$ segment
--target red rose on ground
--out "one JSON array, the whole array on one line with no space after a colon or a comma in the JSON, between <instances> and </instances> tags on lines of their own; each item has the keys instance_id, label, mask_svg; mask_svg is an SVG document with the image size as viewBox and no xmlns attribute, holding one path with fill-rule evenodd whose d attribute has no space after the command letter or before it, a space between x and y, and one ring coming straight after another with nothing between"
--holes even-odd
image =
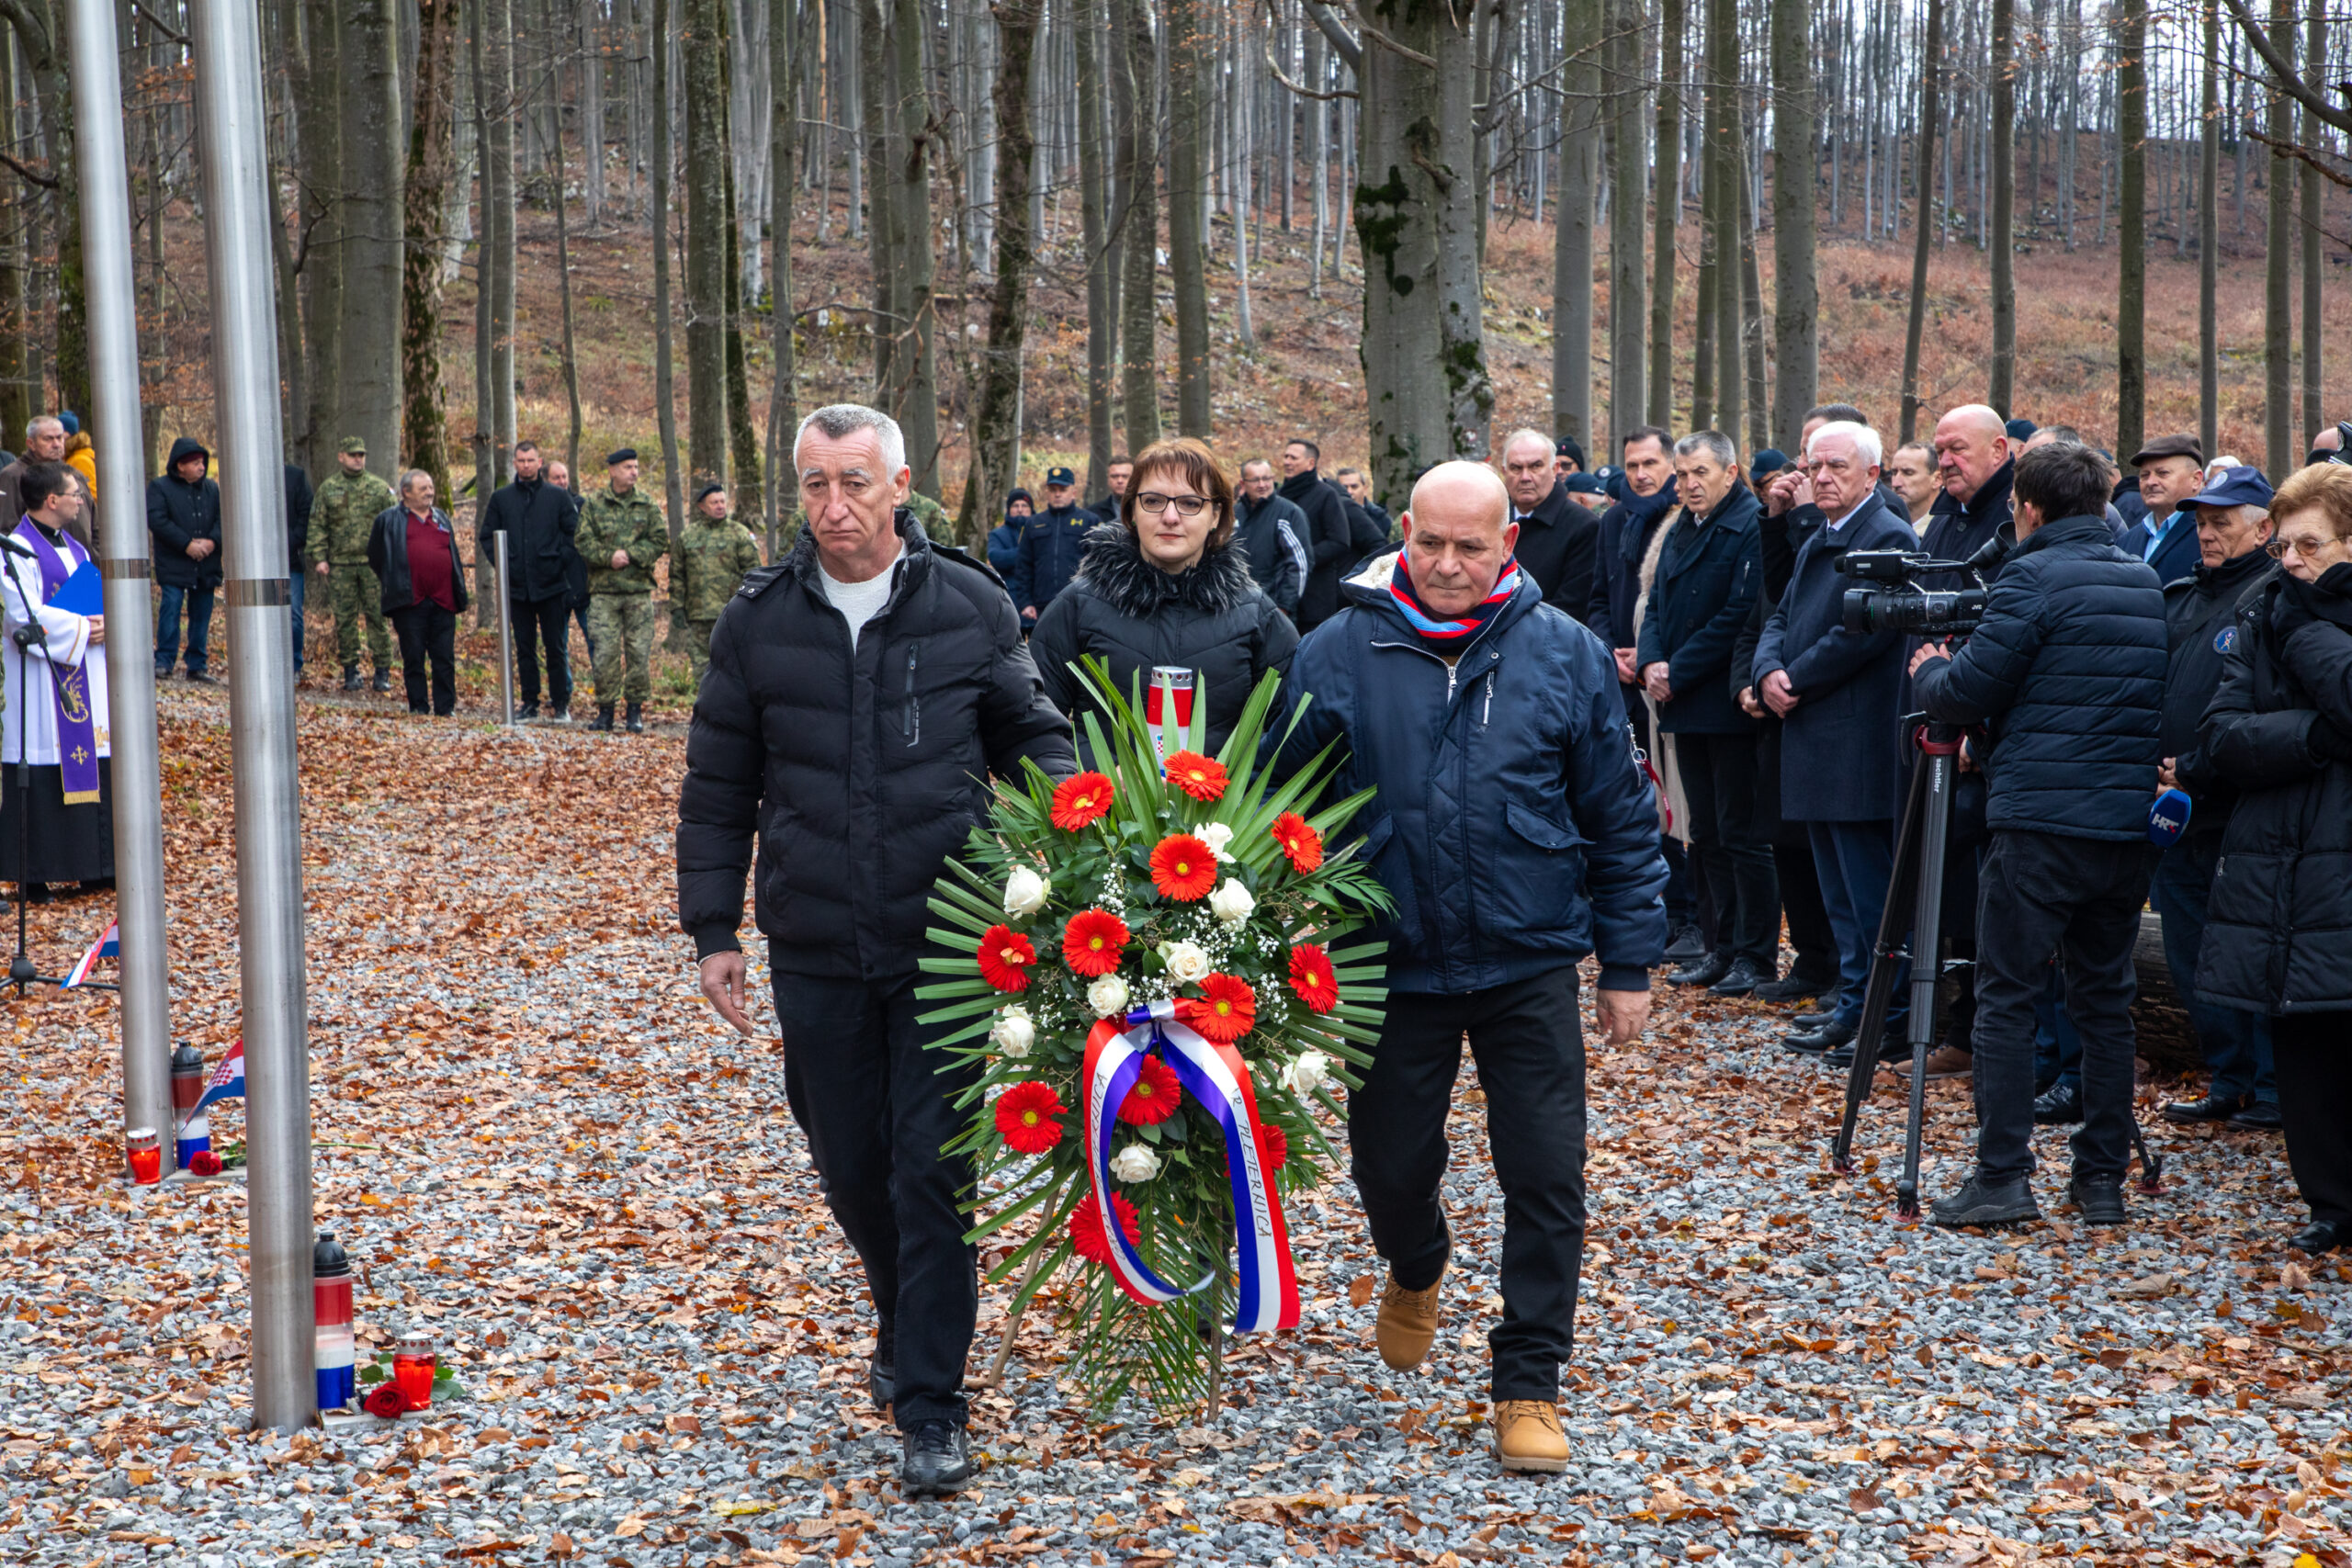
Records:
<instances>
[{"instance_id":1,"label":"red rose on ground","mask_svg":"<svg viewBox=\"0 0 2352 1568\"><path fill-rule=\"evenodd\" d=\"M1001 924L990 927L978 944L977 955L982 976L989 985L1001 991L1020 992L1027 989L1037 953L1029 939Z\"/></svg>"},{"instance_id":2,"label":"red rose on ground","mask_svg":"<svg viewBox=\"0 0 2352 1568\"><path fill-rule=\"evenodd\" d=\"M1082 976L1098 977L1118 969L1124 947L1129 939L1129 930L1118 917L1100 908L1089 908L1071 918L1066 926L1063 940L1063 956L1070 970Z\"/></svg>"},{"instance_id":3,"label":"red rose on ground","mask_svg":"<svg viewBox=\"0 0 2352 1568\"><path fill-rule=\"evenodd\" d=\"M1065 1128L1056 1118L1066 1111L1053 1087L1040 1081L1027 1081L1012 1088L997 1100L994 1111L995 1124L1009 1147L1019 1153L1033 1155L1046 1152L1059 1142Z\"/></svg>"},{"instance_id":4,"label":"red rose on ground","mask_svg":"<svg viewBox=\"0 0 2352 1568\"><path fill-rule=\"evenodd\" d=\"M1190 750L1178 750L1166 759L1165 771L1168 780L1194 799L1211 803L1221 797L1228 784L1228 775L1220 762Z\"/></svg>"},{"instance_id":5,"label":"red rose on ground","mask_svg":"<svg viewBox=\"0 0 2352 1568\"><path fill-rule=\"evenodd\" d=\"M1206 842L1190 834L1180 833L1168 836L1154 849L1149 862L1156 887L1163 897L1179 901L1196 901L1208 896L1216 882L1216 862Z\"/></svg>"},{"instance_id":6,"label":"red rose on ground","mask_svg":"<svg viewBox=\"0 0 2352 1568\"><path fill-rule=\"evenodd\" d=\"M1298 814L1285 811L1277 818L1271 829L1295 870L1303 874L1314 872L1323 862L1323 845L1319 834Z\"/></svg>"},{"instance_id":7,"label":"red rose on ground","mask_svg":"<svg viewBox=\"0 0 2352 1568\"><path fill-rule=\"evenodd\" d=\"M397 1418L410 1408L408 1399L396 1383L389 1377L364 1398L363 1408L368 1414L388 1419Z\"/></svg>"},{"instance_id":8,"label":"red rose on ground","mask_svg":"<svg viewBox=\"0 0 2352 1568\"><path fill-rule=\"evenodd\" d=\"M1193 1011L1192 1024L1203 1036L1219 1044L1231 1044L1254 1026L1255 995L1250 985L1238 976L1212 973L1201 981L1202 997Z\"/></svg>"},{"instance_id":9,"label":"red rose on ground","mask_svg":"<svg viewBox=\"0 0 2352 1568\"><path fill-rule=\"evenodd\" d=\"M220 1174L223 1168L223 1163L219 1154L205 1149L191 1156L188 1168L193 1176L209 1177Z\"/></svg>"},{"instance_id":10,"label":"red rose on ground","mask_svg":"<svg viewBox=\"0 0 2352 1568\"><path fill-rule=\"evenodd\" d=\"M1050 818L1055 828L1076 832L1109 812L1115 795L1113 780L1099 772L1091 771L1079 773L1058 784L1052 796Z\"/></svg>"},{"instance_id":11,"label":"red rose on ground","mask_svg":"<svg viewBox=\"0 0 2352 1568\"><path fill-rule=\"evenodd\" d=\"M1139 1075L1116 1111L1118 1120L1132 1124L1149 1124L1166 1122L1177 1112L1182 1095L1176 1074L1165 1060L1156 1055L1142 1056Z\"/></svg>"},{"instance_id":12,"label":"red rose on ground","mask_svg":"<svg viewBox=\"0 0 2352 1568\"><path fill-rule=\"evenodd\" d=\"M1295 993L1312 1011L1319 1014L1329 1012L1338 1001L1336 976L1327 953L1319 944L1303 943L1293 947L1289 963L1288 983Z\"/></svg>"},{"instance_id":13,"label":"red rose on ground","mask_svg":"<svg viewBox=\"0 0 2352 1568\"><path fill-rule=\"evenodd\" d=\"M1073 1246L1079 1256L1095 1263L1107 1265L1111 1259L1110 1244L1091 1195L1073 1213L1069 1228ZM1130 1243L1139 1242L1139 1217L1132 1203L1123 1196L1114 1192L1110 1201L1123 1230Z\"/></svg>"}]
</instances>

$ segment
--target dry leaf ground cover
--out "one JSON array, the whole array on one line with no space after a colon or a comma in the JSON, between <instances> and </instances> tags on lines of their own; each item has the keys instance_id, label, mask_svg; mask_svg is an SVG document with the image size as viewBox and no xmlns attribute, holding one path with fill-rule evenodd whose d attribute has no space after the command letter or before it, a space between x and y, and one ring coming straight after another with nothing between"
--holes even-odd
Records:
<instances>
[{"instance_id":1,"label":"dry leaf ground cover","mask_svg":"<svg viewBox=\"0 0 2352 1568\"><path fill-rule=\"evenodd\" d=\"M2171 1188L2113 1235L2055 1224L2008 1235L1947 1235L1890 1224L1894 1100L1869 1108L1861 1150L1877 1167L1850 1183L1822 1171L1836 1086L1775 1047L1763 1009L1668 998L1646 1043L1591 1055L1593 1229L1566 1417L1577 1457L1564 1476L1504 1480L1487 1456L1483 1388L1500 1214L1465 1074L1448 1201L1460 1243L1438 1349L1420 1373L1389 1375L1368 1348L1374 1265L1344 1182L1293 1216L1309 1308L1301 1332L1234 1353L1221 1419L1080 1409L1058 1383L1051 1313L1031 1314L1005 1387L975 1396L981 1483L960 1501L909 1506L891 1482L898 1446L864 1402L868 1311L784 1107L775 1044L733 1039L699 1002L672 914L671 847L681 741L410 719L375 705L306 703L301 728L318 1217L350 1247L367 1345L419 1324L437 1334L472 1397L372 1433L247 1436L243 1189L232 1185L131 1200L116 1182L119 1081L107 998L49 996L0 1010L16 1103L0 1215L0 1557L50 1563L707 1562L2345 1562L2351 1269L2291 1266L2276 1244L2293 1206L2278 1145L2242 1134L2165 1134ZM163 716L176 1032L217 1055L236 1028L232 843L224 699L170 687ZM100 899L38 910L34 945L54 965L104 923ZM1933 1089L1929 1190L1948 1180L1968 1115L1962 1085ZM977 1354L993 1350L1004 1324L988 1308Z\"/></svg>"}]
</instances>

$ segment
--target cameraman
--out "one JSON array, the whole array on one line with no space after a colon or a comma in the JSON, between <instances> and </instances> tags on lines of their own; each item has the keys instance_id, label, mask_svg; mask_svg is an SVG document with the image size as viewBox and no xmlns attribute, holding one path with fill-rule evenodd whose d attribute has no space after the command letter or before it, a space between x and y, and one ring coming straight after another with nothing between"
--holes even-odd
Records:
<instances>
[{"instance_id":1,"label":"cameraman","mask_svg":"<svg viewBox=\"0 0 2352 1568\"><path fill-rule=\"evenodd\" d=\"M2103 516L2109 484L2104 459L2086 446L2059 443L2025 455L2014 468L2016 547L2003 565L1980 626L1955 655L1924 644L1910 662L1917 699L1931 719L1987 728L1991 746L1984 757L1993 841L1981 874L1973 1077L1980 1124L1977 1167L1962 1189L1931 1205L1934 1223L1955 1227L2039 1219L2029 1179L2033 1166L2034 998L2042 992L2052 950L2064 960L2068 1011L2082 1039L2083 1127L2075 1134L2070 1197L2089 1224L2120 1224L2132 1118L2134 943L2155 857L2147 839L2149 806L2156 785L2167 648L2163 600L2153 569L2114 545Z\"/></svg>"}]
</instances>

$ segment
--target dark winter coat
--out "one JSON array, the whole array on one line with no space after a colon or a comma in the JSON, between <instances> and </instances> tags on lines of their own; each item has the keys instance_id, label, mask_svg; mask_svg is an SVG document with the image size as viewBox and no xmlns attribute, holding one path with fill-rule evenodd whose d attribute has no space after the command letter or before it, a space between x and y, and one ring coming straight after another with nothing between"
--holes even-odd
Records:
<instances>
[{"instance_id":1,"label":"dark winter coat","mask_svg":"<svg viewBox=\"0 0 2352 1568\"><path fill-rule=\"evenodd\" d=\"M1340 579L1355 558L1354 535L1343 494L1311 469L1284 479L1277 492L1296 505L1307 519L1307 534L1304 540L1309 554L1309 568L1300 599L1296 622L1302 631L1311 629L1336 613L1340 604Z\"/></svg>"},{"instance_id":2,"label":"dark winter coat","mask_svg":"<svg viewBox=\"0 0 2352 1568\"><path fill-rule=\"evenodd\" d=\"M1295 617L1310 565L1307 541L1309 529L1306 515L1296 505L1280 495L1270 494L1263 503L1253 502L1245 495L1238 499L1234 545L1245 555L1251 578L1284 614Z\"/></svg>"},{"instance_id":3,"label":"dark winter coat","mask_svg":"<svg viewBox=\"0 0 2352 1568\"><path fill-rule=\"evenodd\" d=\"M1752 491L1739 485L1702 520L1681 508L1663 545L1641 629L1635 662L1637 672L1660 660L1668 663L1672 697L1659 707L1658 727L1667 733L1752 734L1756 722L1737 707L1726 682L1734 646L1749 617L1760 588L1759 502Z\"/></svg>"},{"instance_id":4,"label":"dark winter coat","mask_svg":"<svg viewBox=\"0 0 2352 1568\"><path fill-rule=\"evenodd\" d=\"M1924 534L1913 536L1920 543L1904 547L1922 549L1933 558L1951 560L1968 560L2013 518L2012 489L2016 463L2012 458L1992 475L1967 503L1960 502L1947 492L1939 494L1931 508L1930 521ZM1917 582L1928 589L1956 589L1971 585L1968 577L1957 571L1921 574ZM1905 516L1900 505L1891 508L1898 518Z\"/></svg>"},{"instance_id":5,"label":"dark winter coat","mask_svg":"<svg viewBox=\"0 0 2352 1568\"><path fill-rule=\"evenodd\" d=\"M1641 596L1640 570L1655 531L1675 511L1675 483L1670 478L1655 495L1643 497L1630 491L1600 518L1594 584L1589 609L1582 619L1613 648L1634 648L1640 628L1634 614Z\"/></svg>"},{"instance_id":6,"label":"dark winter coat","mask_svg":"<svg viewBox=\"0 0 2352 1568\"><path fill-rule=\"evenodd\" d=\"M579 520L579 505L568 491L548 481L542 476L530 481L518 479L492 493L476 532L480 559L495 560L494 533L503 530L508 534L508 597L523 604L571 595L571 563L576 555L575 541Z\"/></svg>"},{"instance_id":7,"label":"dark winter coat","mask_svg":"<svg viewBox=\"0 0 2352 1568\"><path fill-rule=\"evenodd\" d=\"M1326 479L1325 483L1339 496L1349 521L1351 570L1387 549L1389 544L1387 524L1385 513L1376 522L1370 507L1355 501L1337 479Z\"/></svg>"},{"instance_id":8,"label":"dark winter coat","mask_svg":"<svg viewBox=\"0 0 2352 1568\"><path fill-rule=\"evenodd\" d=\"M2140 491L2140 481L2135 476L2122 479L2115 488L2110 503L2124 519L2128 527L2144 521L2150 511Z\"/></svg>"},{"instance_id":9,"label":"dark winter coat","mask_svg":"<svg viewBox=\"0 0 2352 1568\"><path fill-rule=\"evenodd\" d=\"M1114 688L1125 694L1148 686L1153 668L1165 665L1194 670L1196 701L1205 705L1205 744L1212 756L1222 750L1258 681L1268 669L1285 670L1299 639L1294 626L1255 583L1238 539L1207 553L1196 567L1171 575L1148 561L1125 524L1098 525L1072 584L1040 618L1029 645L1049 699L1082 729L1081 711L1095 707L1073 665L1089 657L1105 661Z\"/></svg>"},{"instance_id":10,"label":"dark winter coat","mask_svg":"<svg viewBox=\"0 0 2352 1568\"><path fill-rule=\"evenodd\" d=\"M1655 794L1636 765L1610 649L1525 581L1448 666L1408 626L1385 586L1401 558L1391 553L1346 582L1347 606L1302 642L1267 742L1277 775L1293 773L1335 739L1346 753L1331 797L1374 786L1378 792L1356 820L1359 849L1396 906L1383 928L1389 939L1387 984L1393 991L1456 994L1495 987L1571 964L1598 949L1602 988L1643 990L1668 939Z\"/></svg>"},{"instance_id":11,"label":"dark winter coat","mask_svg":"<svg viewBox=\"0 0 2352 1568\"><path fill-rule=\"evenodd\" d=\"M178 478L174 466L187 456L209 456L206 448L193 438L183 436L175 441L164 473L150 480L146 491L147 525L153 540L154 574L159 584L185 588L213 588L222 581L220 509L219 486L209 475L191 485ZM187 546L198 540L209 540L215 547L199 560L187 555Z\"/></svg>"},{"instance_id":12,"label":"dark winter coat","mask_svg":"<svg viewBox=\"0 0 2352 1568\"><path fill-rule=\"evenodd\" d=\"M2226 825L2237 792L2214 768L2199 744L2204 716L2217 692L2228 651L2238 637L2238 612L2279 570L2267 554L2258 547L2217 568L2199 567L2190 575L2163 588L2169 652L2160 729L2161 754L2174 758L2176 778L2194 802L2188 833L2218 836Z\"/></svg>"},{"instance_id":13,"label":"dark winter coat","mask_svg":"<svg viewBox=\"0 0 2352 1568\"><path fill-rule=\"evenodd\" d=\"M284 466L284 476L289 575L300 576L306 569L307 542L314 497L307 472L298 465L288 463Z\"/></svg>"},{"instance_id":14,"label":"dark winter coat","mask_svg":"<svg viewBox=\"0 0 2352 1568\"><path fill-rule=\"evenodd\" d=\"M2202 747L2216 772L2240 792L2224 834L2210 899L2196 988L2200 1000L2271 1015L2352 1010L2352 564L2339 563L2312 586L2281 574L2263 584L2240 608L2235 638L2204 727Z\"/></svg>"},{"instance_id":15,"label":"dark winter coat","mask_svg":"<svg viewBox=\"0 0 2352 1568\"><path fill-rule=\"evenodd\" d=\"M1018 564L1020 536L1027 518L1008 518L1004 523L990 530L986 544L986 551L989 567L1009 582Z\"/></svg>"},{"instance_id":16,"label":"dark winter coat","mask_svg":"<svg viewBox=\"0 0 2352 1568\"><path fill-rule=\"evenodd\" d=\"M409 608L417 602L409 565L407 536L408 510L398 503L379 514L368 536L368 560L380 585L379 607L387 616ZM468 580L470 575L469 564L457 547L453 524L447 514L435 505L431 514L435 524L447 536L452 564L454 612L461 614L469 607Z\"/></svg>"},{"instance_id":17,"label":"dark winter coat","mask_svg":"<svg viewBox=\"0 0 2352 1568\"><path fill-rule=\"evenodd\" d=\"M2163 540L2150 555L2149 546L2154 535L2154 516L2143 516L2127 530L2119 543L2127 553L2146 562L2155 572L2160 583L2167 584L2191 575L2199 565L2200 556L2194 508L2177 508Z\"/></svg>"},{"instance_id":18,"label":"dark winter coat","mask_svg":"<svg viewBox=\"0 0 2352 1568\"><path fill-rule=\"evenodd\" d=\"M1520 522L1520 534L1513 551L1522 570L1533 578L1547 602L1581 622L1589 615L1600 556L1600 527L1599 519L1555 483L1533 510Z\"/></svg>"},{"instance_id":19,"label":"dark winter coat","mask_svg":"<svg viewBox=\"0 0 2352 1568\"><path fill-rule=\"evenodd\" d=\"M1082 555L1086 535L1102 520L1085 509L1073 505L1043 510L1023 524L1012 570L1005 576L1012 601L1018 610L1034 608L1040 615L1073 577Z\"/></svg>"},{"instance_id":20,"label":"dark winter coat","mask_svg":"<svg viewBox=\"0 0 2352 1568\"><path fill-rule=\"evenodd\" d=\"M823 595L813 534L806 529L784 559L750 574L717 622L690 731L676 843L680 922L702 956L737 948L746 869L753 867L755 917L778 970L814 976L878 980L911 976L925 951L926 901L946 857L958 850L989 808L989 776L1020 778L1025 759L1058 777L1075 771L1069 725L1047 700L1003 589L989 570L958 550L930 541L907 509L895 518L904 548L887 603L852 644L846 621Z\"/></svg>"},{"instance_id":21,"label":"dark winter coat","mask_svg":"<svg viewBox=\"0 0 2352 1568\"><path fill-rule=\"evenodd\" d=\"M1898 693L1903 672L1902 638L1896 632L1861 633L1844 628L1843 594L1850 581L1835 569L1846 550L1909 548L1917 538L1905 518L1872 495L1835 531L1823 525L1804 536L1796 552L1790 583L1758 640L1749 676L1759 692L1770 672L1783 670L1800 701L1782 722L1781 815L1791 821L1874 821L1896 817L1901 803Z\"/></svg>"},{"instance_id":22,"label":"dark winter coat","mask_svg":"<svg viewBox=\"0 0 2352 1568\"><path fill-rule=\"evenodd\" d=\"M1924 664L1913 682L1917 703L1935 720L1986 728L1992 744L1979 754L1987 783L1989 827L2118 841L2144 840L2161 753L2159 731L2167 660L2163 597L2151 570L2113 544L2102 514L2052 520L2016 546L1995 580L1984 620L1949 660Z\"/></svg>"}]
</instances>

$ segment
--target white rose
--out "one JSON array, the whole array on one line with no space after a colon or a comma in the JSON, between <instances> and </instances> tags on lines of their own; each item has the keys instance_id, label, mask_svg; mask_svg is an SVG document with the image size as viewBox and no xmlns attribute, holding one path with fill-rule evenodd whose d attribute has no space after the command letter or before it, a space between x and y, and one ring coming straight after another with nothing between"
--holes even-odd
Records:
<instances>
[{"instance_id":1,"label":"white rose","mask_svg":"<svg viewBox=\"0 0 2352 1568\"><path fill-rule=\"evenodd\" d=\"M1087 989L1087 999L1098 1018L1124 1015L1128 1006L1129 990L1125 981L1114 973L1102 976L1093 980Z\"/></svg>"},{"instance_id":2,"label":"white rose","mask_svg":"<svg viewBox=\"0 0 2352 1568\"><path fill-rule=\"evenodd\" d=\"M1244 886L1235 879L1229 877L1209 896L1207 902L1211 911L1218 919L1227 924L1238 924L1247 919L1254 908L1254 897Z\"/></svg>"},{"instance_id":3,"label":"white rose","mask_svg":"<svg viewBox=\"0 0 2352 1568\"><path fill-rule=\"evenodd\" d=\"M1046 904L1050 889L1050 881L1028 867L1016 867L1009 876L1003 893L1003 908L1008 917L1019 919L1034 914Z\"/></svg>"},{"instance_id":4,"label":"white rose","mask_svg":"<svg viewBox=\"0 0 2352 1568\"><path fill-rule=\"evenodd\" d=\"M1301 1097L1311 1094L1327 1081L1329 1058L1319 1051L1309 1049L1283 1066L1280 1074L1280 1080L1285 1089Z\"/></svg>"},{"instance_id":5,"label":"white rose","mask_svg":"<svg viewBox=\"0 0 2352 1568\"><path fill-rule=\"evenodd\" d=\"M1183 940L1164 944L1161 949L1161 955L1172 978L1180 984L1196 983L1210 972L1211 964L1207 954L1196 944Z\"/></svg>"},{"instance_id":6,"label":"white rose","mask_svg":"<svg viewBox=\"0 0 2352 1568\"><path fill-rule=\"evenodd\" d=\"M1033 1021L1023 1007L1012 1006L1002 1010L990 1029L989 1039L1002 1056L1015 1059L1025 1057L1034 1043L1035 1031Z\"/></svg>"},{"instance_id":7,"label":"white rose","mask_svg":"<svg viewBox=\"0 0 2352 1568\"><path fill-rule=\"evenodd\" d=\"M1148 1145L1137 1142L1128 1145L1114 1156L1110 1164L1111 1172L1124 1182L1139 1182L1150 1179L1159 1173L1161 1160Z\"/></svg>"},{"instance_id":8,"label":"white rose","mask_svg":"<svg viewBox=\"0 0 2352 1568\"><path fill-rule=\"evenodd\" d=\"M1196 834L1210 849L1218 862L1230 863L1233 858L1226 850L1235 833L1231 826L1222 823L1211 823L1199 829Z\"/></svg>"}]
</instances>

